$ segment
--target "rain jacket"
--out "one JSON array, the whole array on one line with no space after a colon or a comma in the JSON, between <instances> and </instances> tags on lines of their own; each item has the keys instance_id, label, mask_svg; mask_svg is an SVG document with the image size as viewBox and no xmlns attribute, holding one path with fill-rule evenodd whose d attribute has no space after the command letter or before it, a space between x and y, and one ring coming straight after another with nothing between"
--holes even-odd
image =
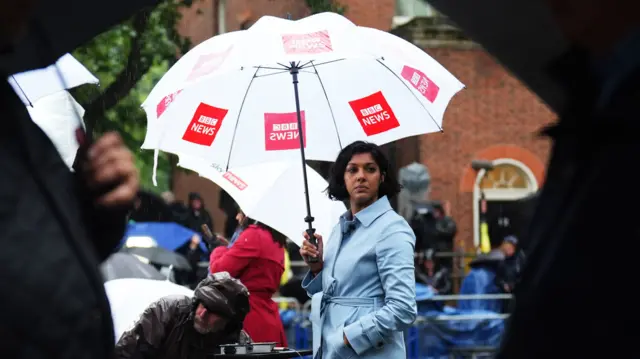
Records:
<instances>
[{"instance_id":1,"label":"rain jacket","mask_svg":"<svg viewBox=\"0 0 640 359\"><path fill-rule=\"evenodd\" d=\"M210 271L214 273L226 270L232 276L241 280L247 287L251 293L250 303L251 310L244 323L244 328L256 342L275 342L280 346L287 346L287 342L280 316L278 306L271 298L279 289L280 280L284 271L284 249L274 241L272 235L265 229L255 225L249 225L240 235L232 247L218 247L212 253L210 259Z\"/></svg>"},{"instance_id":2,"label":"rain jacket","mask_svg":"<svg viewBox=\"0 0 640 359\"><path fill-rule=\"evenodd\" d=\"M243 322L249 310L249 293L246 287L239 281L230 277L225 271L209 276L200 283L194 292L194 298L183 296L171 296L165 297L149 306L130 330L124 333L116 345L115 358L174 359L203 359L216 352L218 346L223 344L246 343L251 341L248 335L242 330ZM193 328L193 321L195 309L201 302L207 309L231 319L228 325L222 332L206 334L200 334Z\"/></svg>"}]
</instances>

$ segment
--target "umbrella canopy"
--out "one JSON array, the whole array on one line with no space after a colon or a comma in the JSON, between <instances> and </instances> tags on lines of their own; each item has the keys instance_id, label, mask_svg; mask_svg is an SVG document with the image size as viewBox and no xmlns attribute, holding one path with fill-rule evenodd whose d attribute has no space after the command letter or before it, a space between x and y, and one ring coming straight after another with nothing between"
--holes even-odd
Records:
<instances>
[{"instance_id":1,"label":"umbrella canopy","mask_svg":"<svg viewBox=\"0 0 640 359\"><path fill-rule=\"evenodd\" d=\"M164 248L170 251L174 251L183 245L193 237L197 233L188 228L172 222L136 222L128 225L123 242L126 242L127 239L131 237L148 237L152 238L157 246ZM205 251L207 251L206 244L201 241L199 246Z\"/></svg>"},{"instance_id":2,"label":"umbrella canopy","mask_svg":"<svg viewBox=\"0 0 640 359\"><path fill-rule=\"evenodd\" d=\"M104 284L105 290L110 303L115 333L115 337L116 343L126 330L130 329L147 307L156 301L164 297L174 295L181 295L192 297L194 292L187 288L168 281L163 281L144 279L128 279L118 279L109 281Z\"/></svg>"},{"instance_id":3,"label":"umbrella canopy","mask_svg":"<svg viewBox=\"0 0 640 359\"><path fill-rule=\"evenodd\" d=\"M288 20L267 16L262 18L232 44L222 56L218 70L200 72L200 67L194 67L189 74L193 81L183 89L175 87L175 96L156 123L160 129L155 148L177 154L202 158L228 169L262 163L301 159L304 187L307 188L306 159L334 161L340 150L354 141L363 140L381 145L410 136L441 131L444 112L452 97L464 87L453 75L418 47L384 31L357 26L336 13L322 13L297 21ZM307 194L307 231L311 237L313 218Z\"/></svg>"},{"instance_id":4,"label":"umbrella canopy","mask_svg":"<svg viewBox=\"0 0 640 359\"><path fill-rule=\"evenodd\" d=\"M142 262L132 254L118 252L113 254L101 264L100 269L105 281L128 278L134 278L156 280L166 280L167 278L151 265Z\"/></svg>"},{"instance_id":5,"label":"umbrella canopy","mask_svg":"<svg viewBox=\"0 0 640 359\"><path fill-rule=\"evenodd\" d=\"M48 66L55 62L59 57L75 49L111 27L127 19L144 7L157 5L160 0L121 0L99 1L63 0L50 0L46 1L37 1L27 37L19 44L13 52L0 56L0 67L7 70L11 73L16 73Z\"/></svg>"},{"instance_id":6,"label":"umbrella canopy","mask_svg":"<svg viewBox=\"0 0 640 359\"><path fill-rule=\"evenodd\" d=\"M70 169L73 166L79 146L75 135L75 131L78 127L78 116L84 116L84 110L67 91L59 91L39 99L33 106L27 106L27 109L33 121L45 132L56 148L64 162Z\"/></svg>"},{"instance_id":7,"label":"umbrella canopy","mask_svg":"<svg viewBox=\"0 0 640 359\"><path fill-rule=\"evenodd\" d=\"M227 169L260 163L299 159L302 148L306 159L333 161L342 148L357 140L385 144L405 137L441 131L444 112L451 98L464 87L454 76L421 49L391 34L375 29L359 27L338 14L324 13L296 21L265 16L247 31L224 37L236 40L224 50L223 41L211 41L211 53L220 56L214 71L202 72L198 66L181 66L175 70L182 76L173 75L173 68L168 72L175 81L172 86L162 81L162 91L174 96L159 118L150 117L145 146L178 154L204 158ZM155 96L144 102L147 113L154 115L162 95L152 92ZM292 75L296 75L297 91L292 84Z\"/></svg>"},{"instance_id":8,"label":"umbrella canopy","mask_svg":"<svg viewBox=\"0 0 640 359\"><path fill-rule=\"evenodd\" d=\"M305 211L305 190L302 172L298 163L277 162L237 168L227 172L222 171L219 166L207 165L200 159L180 156L179 166L198 172L200 176L208 179L217 184L233 198L246 215L275 229L289 238L300 247L302 239L302 233L306 228L302 215ZM315 214L314 224L317 232L328 238L334 225L338 222L339 216L347 210L343 202L331 201L324 192L328 185L326 181L315 171L307 165L309 199Z\"/></svg>"},{"instance_id":9,"label":"umbrella canopy","mask_svg":"<svg viewBox=\"0 0 640 359\"><path fill-rule=\"evenodd\" d=\"M99 80L83 65L70 54L65 54L53 65L43 68L15 74L9 77L8 80L14 90L26 105L33 106L40 99L49 95L73 88L85 84L98 84Z\"/></svg>"},{"instance_id":10,"label":"umbrella canopy","mask_svg":"<svg viewBox=\"0 0 640 359\"><path fill-rule=\"evenodd\" d=\"M192 270L191 266L186 258L182 255L178 253L170 251L161 247L123 247L120 251L140 256L149 260L149 262L155 264L163 266L172 266L176 269L183 270Z\"/></svg>"}]
</instances>

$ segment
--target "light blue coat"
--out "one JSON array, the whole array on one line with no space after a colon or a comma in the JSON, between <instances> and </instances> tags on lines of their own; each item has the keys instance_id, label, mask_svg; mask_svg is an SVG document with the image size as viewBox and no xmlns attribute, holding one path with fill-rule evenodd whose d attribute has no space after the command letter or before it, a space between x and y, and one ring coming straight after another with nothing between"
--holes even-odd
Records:
<instances>
[{"instance_id":1,"label":"light blue coat","mask_svg":"<svg viewBox=\"0 0 640 359\"><path fill-rule=\"evenodd\" d=\"M403 331L411 325L416 317L414 254L415 236L407 222L393 210L387 198L383 197L357 214L353 221L349 221L350 213L345 213L333 230L324 248L325 256L323 269L315 278L308 272L301 284L312 298L311 320L313 327L313 342L314 358L333 359L368 358L395 359L406 358ZM352 348L347 347L343 341L343 332L347 337Z\"/></svg>"}]
</instances>

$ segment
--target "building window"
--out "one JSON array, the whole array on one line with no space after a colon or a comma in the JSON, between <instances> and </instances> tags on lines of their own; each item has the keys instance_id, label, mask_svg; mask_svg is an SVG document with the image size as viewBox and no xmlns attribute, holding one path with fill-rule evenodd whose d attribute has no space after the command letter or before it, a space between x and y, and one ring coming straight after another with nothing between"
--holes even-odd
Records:
<instances>
[{"instance_id":1,"label":"building window","mask_svg":"<svg viewBox=\"0 0 640 359\"><path fill-rule=\"evenodd\" d=\"M494 167L494 169L487 174L485 178L481 181L480 186L483 189L521 189L528 190L532 186L530 182L529 177L521 168L512 164L501 164Z\"/></svg>"}]
</instances>

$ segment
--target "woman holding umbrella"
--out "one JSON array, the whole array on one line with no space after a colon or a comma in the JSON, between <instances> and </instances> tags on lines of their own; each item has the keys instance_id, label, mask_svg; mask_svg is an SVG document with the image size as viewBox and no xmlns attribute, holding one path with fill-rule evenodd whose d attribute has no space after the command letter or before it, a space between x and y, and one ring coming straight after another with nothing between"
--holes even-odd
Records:
<instances>
[{"instance_id":1,"label":"woman holding umbrella","mask_svg":"<svg viewBox=\"0 0 640 359\"><path fill-rule=\"evenodd\" d=\"M226 246L222 245L215 248L210 257L210 273L228 272L231 276L240 280L249 290L250 311L244 322L244 329L255 342L275 342L278 346L287 347L287 341L277 305L272 299L273 295L279 290L280 280L284 271L284 250L286 242L286 237L272 228L264 224L243 216L241 223L252 223L242 230L232 246Z\"/></svg>"},{"instance_id":2,"label":"woman holding umbrella","mask_svg":"<svg viewBox=\"0 0 640 359\"><path fill-rule=\"evenodd\" d=\"M417 313L415 296L414 255L415 237L408 223L391 208L388 198L400 192L400 186L383 153L377 145L357 140L340 152L331 171L328 192L330 199L350 202L350 210L343 214L330 235L327 248L323 254L322 235L315 234L318 244L313 246L307 233L300 252L310 268L302 284L312 298L312 312L314 356L320 350L324 359L360 357L371 358L406 358L403 331L415 321Z\"/></svg>"}]
</instances>

